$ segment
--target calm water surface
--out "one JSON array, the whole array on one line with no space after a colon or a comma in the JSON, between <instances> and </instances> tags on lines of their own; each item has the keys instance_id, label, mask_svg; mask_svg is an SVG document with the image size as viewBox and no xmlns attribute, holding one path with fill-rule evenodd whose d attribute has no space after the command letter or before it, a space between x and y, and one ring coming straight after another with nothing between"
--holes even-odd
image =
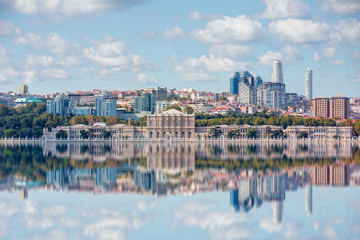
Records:
<instances>
[{"instance_id":1,"label":"calm water surface","mask_svg":"<svg viewBox=\"0 0 360 240\"><path fill-rule=\"evenodd\" d=\"M21 145L14 144L0 145L0 239L278 239L360 239L360 149L357 145L332 143L252 144L241 143L227 144L217 142L209 144L177 143L80 144L76 143L65 144Z\"/></svg>"}]
</instances>

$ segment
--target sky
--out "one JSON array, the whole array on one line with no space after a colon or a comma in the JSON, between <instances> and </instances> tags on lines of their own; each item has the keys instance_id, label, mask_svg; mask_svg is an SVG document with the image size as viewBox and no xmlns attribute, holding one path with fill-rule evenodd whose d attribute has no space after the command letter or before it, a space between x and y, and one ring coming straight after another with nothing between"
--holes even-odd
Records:
<instances>
[{"instance_id":1,"label":"sky","mask_svg":"<svg viewBox=\"0 0 360 240\"><path fill-rule=\"evenodd\" d=\"M200 91L229 92L230 85L229 79L234 72L247 70L255 76L261 76L264 81L271 81L272 63L274 59L281 59L283 63L284 82L287 92L305 93L305 73L309 65L313 70L313 96L324 94L329 97L341 94L350 97L360 97L360 0L200 0L196 1L138 0L0 0L0 92L11 90L17 92L19 84L28 84L30 93L49 93L97 89L108 90L129 90L160 86L179 89L192 88Z\"/></svg>"}]
</instances>

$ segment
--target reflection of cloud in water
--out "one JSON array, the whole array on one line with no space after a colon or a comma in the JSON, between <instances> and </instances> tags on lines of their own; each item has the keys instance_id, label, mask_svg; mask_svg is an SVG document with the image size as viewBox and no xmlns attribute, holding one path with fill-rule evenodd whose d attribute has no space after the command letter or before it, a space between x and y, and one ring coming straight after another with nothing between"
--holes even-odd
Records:
<instances>
[{"instance_id":1,"label":"reflection of cloud in water","mask_svg":"<svg viewBox=\"0 0 360 240\"><path fill-rule=\"evenodd\" d=\"M246 222L250 216L242 213L211 211L217 206L212 203L203 203L189 202L181 205L178 211L173 214L174 221L171 225L176 228L180 222L189 226L197 226L203 229L206 229L210 232L208 232L212 239L235 239L250 238L252 234L251 228Z\"/></svg>"},{"instance_id":2,"label":"reflection of cloud in water","mask_svg":"<svg viewBox=\"0 0 360 240\"><path fill-rule=\"evenodd\" d=\"M281 230L282 226L282 224L274 224L272 218L264 218L259 221L259 224L260 228L264 229L265 231L269 233L278 232Z\"/></svg>"}]
</instances>

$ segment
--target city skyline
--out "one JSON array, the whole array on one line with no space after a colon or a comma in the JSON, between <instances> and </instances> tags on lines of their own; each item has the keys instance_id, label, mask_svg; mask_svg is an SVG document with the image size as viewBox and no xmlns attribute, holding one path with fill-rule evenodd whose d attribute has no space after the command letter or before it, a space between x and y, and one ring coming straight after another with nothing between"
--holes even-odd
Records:
<instances>
[{"instance_id":1,"label":"city skyline","mask_svg":"<svg viewBox=\"0 0 360 240\"><path fill-rule=\"evenodd\" d=\"M30 93L49 93L69 91L98 89L109 90L128 90L159 86L178 89L189 88L206 91L221 92L229 92L229 79L234 72L249 71L254 77L259 76L266 82L270 82L274 58L282 61L283 81L286 86L286 92L294 92L305 96L304 74L309 65L313 70L313 98L321 95L334 96L339 93L349 97L357 97L360 84L360 24L359 19L360 3L354 0L344 1L335 0L331 1L270 0L246 2L228 1L221 4L215 1L199 1L195 3L187 1L171 3L159 0L119 1L82 1L78 4L62 3L49 3L45 6L38 0L24 2L16 0L0 2L2 12L0 19L0 92L11 90L16 92L21 84L28 84Z\"/></svg>"}]
</instances>

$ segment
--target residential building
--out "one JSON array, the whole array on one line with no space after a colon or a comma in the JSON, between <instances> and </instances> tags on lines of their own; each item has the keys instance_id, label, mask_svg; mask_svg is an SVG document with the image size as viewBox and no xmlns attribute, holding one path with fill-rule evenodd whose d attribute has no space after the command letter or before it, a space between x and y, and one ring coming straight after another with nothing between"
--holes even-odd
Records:
<instances>
[{"instance_id":1,"label":"residential building","mask_svg":"<svg viewBox=\"0 0 360 240\"><path fill-rule=\"evenodd\" d=\"M349 98L343 96L339 94L339 95L336 96L331 98L330 101L330 118L333 118L346 119L350 118L350 105Z\"/></svg>"},{"instance_id":2,"label":"residential building","mask_svg":"<svg viewBox=\"0 0 360 240\"><path fill-rule=\"evenodd\" d=\"M68 99L66 95L62 94L61 94L57 96L56 96L54 100L47 100L47 111L48 113L57 114L61 116L64 116L68 114L68 108L76 105L76 102L73 100Z\"/></svg>"},{"instance_id":3,"label":"residential building","mask_svg":"<svg viewBox=\"0 0 360 240\"><path fill-rule=\"evenodd\" d=\"M282 61L280 60L275 59L273 62L273 66L272 81L274 83L283 83L283 78L282 65Z\"/></svg>"},{"instance_id":4,"label":"residential building","mask_svg":"<svg viewBox=\"0 0 360 240\"><path fill-rule=\"evenodd\" d=\"M314 117L318 117L329 118L330 114L330 103L329 98L324 95L320 95L320 96L314 99L312 103L313 103L313 115Z\"/></svg>"},{"instance_id":5,"label":"residential building","mask_svg":"<svg viewBox=\"0 0 360 240\"><path fill-rule=\"evenodd\" d=\"M269 109L277 110L282 109L286 109L285 96L285 84L278 82L265 82L259 85L258 84L257 97L257 105L260 107L265 107Z\"/></svg>"},{"instance_id":6,"label":"residential building","mask_svg":"<svg viewBox=\"0 0 360 240\"><path fill-rule=\"evenodd\" d=\"M96 116L117 116L116 109L117 109L117 105L115 100L111 99L107 99L105 94L100 94L102 95L98 95L95 97L96 111Z\"/></svg>"},{"instance_id":7,"label":"residential building","mask_svg":"<svg viewBox=\"0 0 360 240\"><path fill-rule=\"evenodd\" d=\"M310 100L312 99L312 95L313 89L312 90L313 82L313 75L312 70L309 66L307 69L307 72L305 74L305 97Z\"/></svg>"},{"instance_id":8,"label":"residential building","mask_svg":"<svg viewBox=\"0 0 360 240\"><path fill-rule=\"evenodd\" d=\"M144 93L143 95L135 97L135 101L134 112L137 113L146 112L153 113L155 112L156 100L155 96L149 93Z\"/></svg>"},{"instance_id":9,"label":"residential building","mask_svg":"<svg viewBox=\"0 0 360 240\"><path fill-rule=\"evenodd\" d=\"M157 113L157 114L162 112L166 110L168 106L169 107L170 106L170 102L165 100L163 101L156 101L156 104L155 113Z\"/></svg>"},{"instance_id":10,"label":"residential building","mask_svg":"<svg viewBox=\"0 0 360 240\"><path fill-rule=\"evenodd\" d=\"M28 94L28 86L26 85L20 85L19 88L19 94L21 95Z\"/></svg>"}]
</instances>

